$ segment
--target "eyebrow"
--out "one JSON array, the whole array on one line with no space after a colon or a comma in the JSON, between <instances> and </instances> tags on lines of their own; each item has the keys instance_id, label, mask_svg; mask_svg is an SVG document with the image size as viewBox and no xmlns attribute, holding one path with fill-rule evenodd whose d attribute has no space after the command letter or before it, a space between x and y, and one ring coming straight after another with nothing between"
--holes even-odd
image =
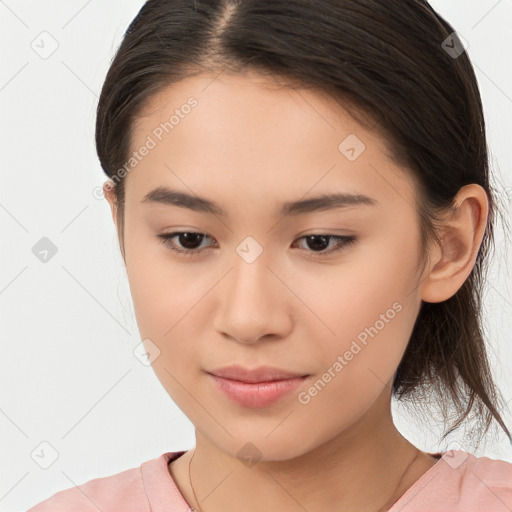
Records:
<instances>
[{"instance_id":1,"label":"eyebrow","mask_svg":"<svg viewBox=\"0 0 512 512\"><path fill-rule=\"evenodd\" d=\"M362 194L340 193L332 193L294 201L284 202L277 213L282 216L291 216L352 206L367 205L376 205L379 203L374 199ZM227 216L227 212L217 204L211 200L184 192L173 190L163 186L160 186L149 192L140 203L159 204L177 206L199 212L214 214L220 216Z\"/></svg>"}]
</instances>

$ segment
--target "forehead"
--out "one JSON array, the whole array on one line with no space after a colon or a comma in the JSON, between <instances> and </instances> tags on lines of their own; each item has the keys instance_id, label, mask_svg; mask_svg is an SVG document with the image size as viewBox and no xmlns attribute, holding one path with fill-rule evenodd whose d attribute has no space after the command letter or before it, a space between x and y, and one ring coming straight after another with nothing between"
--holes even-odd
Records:
<instances>
[{"instance_id":1,"label":"forehead","mask_svg":"<svg viewBox=\"0 0 512 512\"><path fill-rule=\"evenodd\" d=\"M387 144L377 134L366 130L347 111L344 106L354 110L354 106L343 100L331 96L323 91L293 83L284 82L284 78L266 77L248 72L244 74L223 73L219 74L202 73L185 79L164 88L147 99L140 114L134 121L132 129L132 146L143 136L155 130L160 123L166 123L173 117L171 131L176 132L179 125L183 125L186 118L197 119L202 126L195 124L193 128L198 135L214 132L220 138L223 134L223 127L228 121L233 130L240 128L254 128L254 134L264 130L278 132L282 139L285 135L307 137L309 132L321 125L324 131L327 127L332 131L359 132L383 153L388 154ZM188 106L194 102L193 108ZM187 125L194 123L189 121Z\"/></svg>"},{"instance_id":2,"label":"forehead","mask_svg":"<svg viewBox=\"0 0 512 512\"><path fill-rule=\"evenodd\" d=\"M324 191L335 188L348 192L364 191L369 195L373 192L392 200L398 195L412 194L399 188L412 188L402 170L394 163L384 140L376 133L363 128L336 100L317 90L296 88L258 76L200 74L176 83L150 98L141 115L133 124L131 150L136 151L145 146L152 146L129 174L127 190L131 182L140 199L152 189L163 184L176 185L202 196L222 182L227 194L242 194L249 200L253 192L297 198L317 188Z\"/></svg>"}]
</instances>

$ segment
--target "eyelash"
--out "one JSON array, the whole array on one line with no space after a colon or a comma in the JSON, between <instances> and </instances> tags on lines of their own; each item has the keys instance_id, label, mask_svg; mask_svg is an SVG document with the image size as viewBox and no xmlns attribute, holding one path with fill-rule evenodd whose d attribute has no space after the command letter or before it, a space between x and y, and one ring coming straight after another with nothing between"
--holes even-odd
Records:
<instances>
[{"instance_id":1,"label":"eyelash","mask_svg":"<svg viewBox=\"0 0 512 512\"><path fill-rule=\"evenodd\" d=\"M327 256L340 251L346 247L356 242L357 238L354 236L346 236L323 234L310 234L299 238L298 240L300 240L311 237L322 237L339 241L340 245L336 249L322 252L308 251L321 257ZM203 233L186 231L188 232L175 232L167 234L159 234L157 236L164 245L172 251L178 253L182 254L185 256L193 256L200 253L205 249L197 250L186 250L177 248L171 241L171 239L179 235L186 234L203 235L206 237L211 239L212 238Z\"/></svg>"}]
</instances>

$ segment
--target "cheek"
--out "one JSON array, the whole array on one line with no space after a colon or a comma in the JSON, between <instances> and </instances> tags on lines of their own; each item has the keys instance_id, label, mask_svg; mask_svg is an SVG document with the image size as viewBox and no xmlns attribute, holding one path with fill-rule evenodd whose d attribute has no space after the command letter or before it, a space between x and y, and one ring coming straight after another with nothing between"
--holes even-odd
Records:
<instances>
[{"instance_id":1,"label":"cheek","mask_svg":"<svg viewBox=\"0 0 512 512\"><path fill-rule=\"evenodd\" d=\"M166 254L165 247L155 237L141 231L139 235L134 231L127 230L125 239L126 257L126 269L137 322L142 338L154 339L156 344L160 344L171 338L173 333L173 327L181 317L185 316L187 311L190 307L186 294L193 294L193 284L185 280L179 266L171 264Z\"/></svg>"},{"instance_id":2,"label":"cheek","mask_svg":"<svg viewBox=\"0 0 512 512\"><path fill-rule=\"evenodd\" d=\"M130 288L137 322L141 336L151 338L158 345L162 345L161 349L165 349L178 339L189 338L195 335L194 330L199 324L193 320L194 314L194 305L200 301L202 296L192 282L175 273L159 271L157 266L143 265L128 269Z\"/></svg>"},{"instance_id":3,"label":"cheek","mask_svg":"<svg viewBox=\"0 0 512 512\"><path fill-rule=\"evenodd\" d=\"M315 270L313 266L300 268L289 277L295 291L323 324L322 330L328 339L330 330L331 338L346 340L357 335L376 323L380 331L387 331L391 334L394 328L398 332L411 322L411 313L407 314L403 311L415 308L418 300L414 291L417 264L414 255L402 248L398 248L390 242L387 247L383 244L376 241L362 249L354 252L334 265L319 265Z\"/></svg>"},{"instance_id":4,"label":"cheek","mask_svg":"<svg viewBox=\"0 0 512 512\"><path fill-rule=\"evenodd\" d=\"M152 362L153 370L167 391L179 406L186 409L190 396L181 386L185 386L191 393L195 388L197 379L200 375L200 363L204 356L204 350L198 347L196 340L204 339L204 334L209 318L205 318L205 305L209 299L208 292L218 278L199 274L193 264L182 264L172 260L158 241L146 241L145 245L139 237L138 244L127 241L127 262L126 266L136 319L141 338L151 340L145 350L151 354L153 349L158 355Z\"/></svg>"},{"instance_id":5,"label":"cheek","mask_svg":"<svg viewBox=\"0 0 512 512\"><path fill-rule=\"evenodd\" d=\"M317 320L313 321L323 334L319 336L319 330L313 332L311 321L309 339L316 339L315 356L318 369L322 373L329 370L336 375L337 385L332 386L332 392L341 394L345 400L364 400L365 391L375 384L375 391L392 377L406 348L419 310L420 302L414 291L416 264L411 248L397 251L396 240L386 249L377 244L359 257L336 267L325 267L324 274L312 279L304 273L299 272L294 284L300 289L305 301L323 325ZM328 374L323 380L330 379Z\"/></svg>"},{"instance_id":6,"label":"cheek","mask_svg":"<svg viewBox=\"0 0 512 512\"><path fill-rule=\"evenodd\" d=\"M331 429L333 436L341 428L345 428L354 423L372 407L385 388L390 388L393 378L407 345L414 323L416 309L413 303L396 301L392 303L368 300L368 303L352 304L353 316L344 314L343 308L338 308L337 321L332 323L336 332L336 338L324 336L322 340L317 337L318 346L308 348L314 359L315 378L300 396L300 402L308 416L308 426L320 429ZM325 424L326 413L331 420Z\"/></svg>"}]
</instances>

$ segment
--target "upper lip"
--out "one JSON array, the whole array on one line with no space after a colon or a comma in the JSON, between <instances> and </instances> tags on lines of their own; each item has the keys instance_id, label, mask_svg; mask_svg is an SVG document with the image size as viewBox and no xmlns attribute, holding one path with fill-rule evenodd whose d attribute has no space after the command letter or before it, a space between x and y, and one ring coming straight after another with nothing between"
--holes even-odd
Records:
<instances>
[{"instance_id":1,"label":"upper lip","mask_svg":"<svg viewBox=\"0 0 512 512\"><path fill-rule=\"evenodd\" d=\"M299 372L295 372L269 366L262 366L251 369L245 368L239 365L233 365L220 368L207 372L208 373L217 376L245 382L249 382L253 383L288 379L307 376L309 374L304 374Z\"/></svg>"}]
</instances>

